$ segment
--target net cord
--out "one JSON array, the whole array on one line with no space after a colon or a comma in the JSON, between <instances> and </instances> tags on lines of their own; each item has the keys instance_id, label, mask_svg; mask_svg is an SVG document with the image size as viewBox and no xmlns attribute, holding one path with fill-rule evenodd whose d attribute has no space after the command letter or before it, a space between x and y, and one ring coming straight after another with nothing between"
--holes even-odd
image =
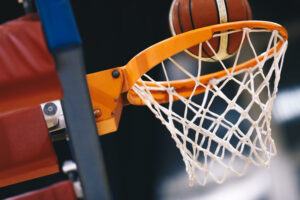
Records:
<instances>
[{"instance_id":1,"label":"net cord","mask_svg":"<svg viewBox=\"0 0 300 200\"><path fill-rule=\"evenodd\" d=\"M276 155L276 147L271 135L270 123L271 119L271 109L278 89L278 85L283 64L284 56L287 46L287 40L277 52L275 47L278 41L283 40L276 30L272 31L267 47L265 52L269 52L274 45L274 50L273 54L263 53L263 58L260 62L258 55L251 39L250 33L257 32L268 32L268 30L259 30L244 28L242 38L233 63L233 70L229 71L225 64L218 56L208 41L205 42L217 59L222 69L226 71L227 76L217 79L211 79L207 86L199 81L203 67L201 56L199 56L196 77L188 71L172 57L168 58L183 74L195 81L195 86L189 97L185 98L178 94L174 88L170 85L170 79L164 62L161 63L163 74L168 84L164 86L146 74L139 80L142 84L134 84L133 89L155 115L170 131L171 135L182 155L191 184L196 180L201 185L206 185L209 176L216 182L220 183L224 182L231 171L234 175L241 176L245 174L251 162L255 165L269 167L272 156ZM238 63L243 45L247 38L252 54L258 63L252 68L243 69L238 71L234 70ZM167 91L169 95L169 102L167 106L159 104L153 97L151 91L160 90ZM210 110L216 98L221 98L229 105L221 115ZM230 99L222 90L231 82L236 83L239 87L234 98ZM252 99L247 108L244 108L237 103L238 99L245 91L252 95ZM206 88L201 104L192 100L198 86ZM184 104L184 110L182 116L173 110L174 104L174 97ZM232 108L240 114L238 121L234 123L225 118ZM257 119L252 119L249 113L254 105L258 105L261 113ZM216 162L225 169L223 175L220 177L212 170ZM250 121L251 127L246 132L242 131L239 127L244 120ZM239 170L235 169L234 164L237 158L245 163L243 168ZM273 59L271 67L265 76L263 69L267 61ZM260 95L267 87L267 102L262 102ZM213 37L220 37L221 35L237 33L239 31L229 31L216 34ZM228 130L223 137L219 137L217 131L221 128ZM273 73L275 77L274 82L274 90L270 91L270 83ZM236 138L239 141L237 145L231 145L232 138ZM195 136L193 139L188 136L191 130L195 132ZM204 128L204 122L211 121L210 127ZM263 80L258 87L256 81L257 77ZM211 151L212 143L217 144L215 151ZM202 42L199 46L199 55L202 55ZM188 113L194 113L193 119L188 119ZM244 150L250 148L249 154L245 155ZM182 124L182 130L180 130L175 124ZM155 87L148 85L149 80ZM198 172L203 172L200 177ZM243 77L240 81L237 77ZM227 154L230 154L229 159ZM198 124L195 123L199 120Z\"/></svg>"}]
</instances>

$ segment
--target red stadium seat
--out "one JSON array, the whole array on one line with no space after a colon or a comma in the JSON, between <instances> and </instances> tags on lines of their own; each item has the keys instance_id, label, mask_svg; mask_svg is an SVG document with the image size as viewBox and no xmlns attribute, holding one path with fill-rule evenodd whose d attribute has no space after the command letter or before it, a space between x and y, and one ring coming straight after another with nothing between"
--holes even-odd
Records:
<instances>
[{"instance_id":1,"label":"red stadium seat","mask_svg":"<svg viewBox=\"0 0 300 200\"><path fill-rule=\"evenodd\" d=\"M56 155L52 145L44 117L40 107L36 105L36 107L27 108L15 111L11 111L7 113L0 113L0 187L1 187L28 180L47 175L59 172Z\"/></svg>"},{"instance_id":2,"label":"red stadium seat","mask_svg":"<svg viewBox=\"0 0 300 200\"><path fill-rule=\"evenodd\" d=\"M56 72L55 65L52 57L48 50L46 42L43 34L42 27L37 15L31 14L12 21L11 21L0 26L0 112L8 111L24 107L34 106L46 102L63 98L62 97L62 90L58 76Z\"/></svg>"}]
</instances>

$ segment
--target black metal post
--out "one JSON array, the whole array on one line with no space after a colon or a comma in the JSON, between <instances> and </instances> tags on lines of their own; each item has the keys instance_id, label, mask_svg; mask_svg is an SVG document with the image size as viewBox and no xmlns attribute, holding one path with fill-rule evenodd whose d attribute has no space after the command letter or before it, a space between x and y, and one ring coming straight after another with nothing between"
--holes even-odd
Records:
<instances>
[{"instance_id":1,"label":"black metal post","mask_svg":"<svg viewBox=\"0 0 300 200\"><path fill-rule=\"evenodd\" d=\"M58 72L64 92L64 97L62 101L62 105L73 153L78 169L83 188L85 199L110 199L109 191L105 173L105 169L104 165L97 133L97 130L93 113L87 85L83 61L82 48L79 46L75 48L59 50L53 53Z\"/></svg>"},{"instance_id":2,"label":"black metal post","mask_svg":"<svg viewBox=\"0 0 300 200\"><path fill-rule=\"evenodd\" d=\"M91 200L106 200L111 198L106 176L102 153L97 132L97 129L93 112L87 84L86 77L83 54L81 46L81 41L71 7L69 0L35 0L40 19L41 19L44 32L46 37L49 50L52 52L63 89L64 95L62 102L62 106L65 119L67 132L69 132L70 144L78 169L78 171L83 189L84 199Z\"/></svg>"}]
</instances>

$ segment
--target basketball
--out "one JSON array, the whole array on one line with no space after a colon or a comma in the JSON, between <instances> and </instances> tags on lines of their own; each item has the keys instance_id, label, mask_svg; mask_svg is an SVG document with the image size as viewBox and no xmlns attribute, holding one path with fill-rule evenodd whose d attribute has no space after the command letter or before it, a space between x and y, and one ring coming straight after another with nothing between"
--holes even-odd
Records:
<instances>
[{"instance_id":1,"label":"basketball","mask_svg":"<svg viewBox=\"0 0 300 200\"><path fill-rule=\"evenodd\" d=\"M229 22L248 20L252 20L252 15L250 6L247 0L174 0L171 6L169 16L169 24L172 36L195 29L211 25ZM220 59L227 59L236 53L240 45L242 37L241 31L236 33L228 34L221 35L223 36L213 38L208 41ZM217 61L215 54L208 45L204 42L202 46L201 60L210 62ZM198 59L199 45L192 47L185 51L188 54L193 57Z\"/></svg>"}]
</instances>

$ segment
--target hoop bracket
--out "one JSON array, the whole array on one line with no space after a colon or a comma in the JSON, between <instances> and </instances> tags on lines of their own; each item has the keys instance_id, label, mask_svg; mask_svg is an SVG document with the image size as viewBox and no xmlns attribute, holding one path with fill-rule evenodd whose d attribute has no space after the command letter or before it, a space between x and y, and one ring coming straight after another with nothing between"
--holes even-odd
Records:
<instances>
[{"instance_id":1,"label":"hoop bracket","mask_svg":"<svg viewBox=\"0 0 300 200\"><path fill-rule=\"evenodd\" d=\"M90 74L87 75L87 79L89 90L94 111L97 111L97 115L95 116L98 132L99 135L103 135L117 130L123 106L123 101L121 97L121 94L123 82L124 79L121 67L118 67L110 69ZM114 76L112 75L119 71L120 76Z\"/></svg>"}]
</instances>

